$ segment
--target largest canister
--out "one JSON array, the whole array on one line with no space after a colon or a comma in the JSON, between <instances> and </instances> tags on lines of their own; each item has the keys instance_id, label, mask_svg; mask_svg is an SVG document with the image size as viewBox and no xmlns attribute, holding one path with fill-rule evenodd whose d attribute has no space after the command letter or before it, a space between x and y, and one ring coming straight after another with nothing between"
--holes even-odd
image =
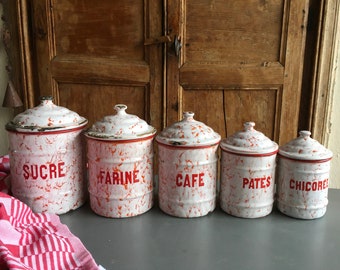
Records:
<instances>
[{"instance_id":1,"label":"largest canister","mask_svg":"<svg viewBox=\"0 0 340 270\"><path fill-rule=\"evenodd\" d=\"M203 123L195 120L193 112L184 112L182 120L164 129L156 138L158 144L159 168L159 205L162 211L173 216L189 218L203 216L214 210L216 203L217 151L221 136Z\"/></svg>"},{"instance_id":2,"label":"largest canister","mask_svg":"<svg viewBox=\"0 0 340 270\"><path fill-rule=\"evenodd\" d=\"M123 218L139 215L147 211L152 207L153 201L153 141L156 131L155 129L137 116L126 112L127 106L123 104L118 104L114 107L116 114L107 116L97 122L85 133L87 140L87 148L89 182L90 204L93 211L99 215L114 218Z\"/></svg>"},{"instance_id":3,"label":"largest canister","mask_svg":"<svg viewBox=\"0 0 340 270\"><path fill-rule=\"evenodd\" d=\"M34 212L47 212L57 214L65 213L82 205L86 199L86 184L84 176L84 168L83 149L81 133L87 124L87 120L76 113L68 109L54 104L52 96L46 96L41 98L41 104L20 114L19 114L10 122L6 126L9 138L11 181L12 194L31 207Z\"/></svg>"},{"instance_id":4,"label":"largest canister","mask_svg":"<svg viewBox=\"0 0 340 270\"><path fill-rule=\"evenodd\" d=\"M275 142L266 137L263 133L254 129L255 122L244 122L244 129L223 140L220 145L222 150L221 171L221 182L220 201L222 210L231 215L244 218L256 218L263 217L271 213L273 207L274 197L276 157L278 146Z\"/></svg>"}]
</instances>

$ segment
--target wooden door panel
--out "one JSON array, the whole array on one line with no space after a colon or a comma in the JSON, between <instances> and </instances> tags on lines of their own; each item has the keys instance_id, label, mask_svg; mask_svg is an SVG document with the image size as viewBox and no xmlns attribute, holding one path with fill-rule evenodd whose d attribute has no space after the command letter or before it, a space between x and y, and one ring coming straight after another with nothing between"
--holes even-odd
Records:
<instances>
[{"instance_id":1,"label":"wooden door panel","mask_svg":"<svg viewBox=\"0 0 340 270\"><path fill-rule=\"evenodd\" d=\"M144 104L147 96L147 88L143 87L131 86L98 85L94 86L90 84L77 84L59 83L58 89L60 96L60 104L67 104L71 108L77 108L77 112L81 115L87 115L88 119L94 119L98 120L105 116L115 114L114 105L119 103L128 105L127 113L137 115L143 119L147 118L144 106L135 106L135 103ZM94 122L92 120L90 125Z\"/></svg>"},{"instance_id":2,"label":"wooden door panel","mask_svg":"<svg viewBox=\"0 0 340 270\"><path fill-rule=\"evenodd\" d=\"M159 130L162 126L162 98L163 84L162 45L144 46L144 39L162 36L162 1L134 0L121 1L117 0L103 0L99 1L85 0L37 0L32 2L32 14L37 63L39 74L39 91L36 96L51 94L55 97L55 102L79 113L89 120L89 125L107 115L113 114L113 106L118 103L125 103L128 107L128 113L135 114L144 119Z\"/></svg>"},{"instance_id":3,"label":"wooden door panel","mask_svg":"<svg viewBox=\"0 0 340 270\"><path fill-rule=\"evenodd\" d=\"M272 62L279 61L281 36L277 34L281 32L284 1L260 1L249 0L245 1L233 0L216 0L212 1L200 0L193 1L184 1L185 41L184 62L210 62L225 63L229 65L252 62L250 63L255 63L263 61L268 61Z\"/></svg>"},{"instance_id":4,"label":"wooden door panel","mask_svg":"<svg viewBox=\"0 0 340 270\"><path fill-rule=\"evenodd\" d=\"M56 55L66 54L85 55L88 57L99 56L122 59L135 60L144 60L144 47L142 46L144 38L144 5L143 1L128 0L120 1L101 0L100 2L91 0L63 1L53 0L53 17L56 43Z\"/></svg>"},{"instance_id":5,"label":"wooden door panel","mask_svg":"<svg viewBox=\"0 0 340 270\"><path fill-rule=\"evenodd\" d=\"M245 1L233 0L226 1L220 0L177 0L166 2L169 14L167 34L174 36L179 36L182 46L179 57L175 57L173 51L168 46L167 59L168 72L172 75L167 77L167 86L176 90L172 92L168 90L168 98L167 119L169 123L182 118L182 112L186 110L194 110L198 120L210 120L205 123L213 127L224 138L241 129L244 121L254 121L258 130L263 132L272 139L282 144L297 136L301 88L303 55L306 30L306 21L308 9L308 1L278 0L267 1L249 0ZM212 113L213 117L205 116Z\"/></svg>"},{"instance_id":6,"label":"wooden door panel","mask_svg":"<svg viewBox=\"0 0 340 270\"><path fill-rule=\"evenodd\" d=\"M260 130L267 136L273 138L278 137L275 133L275 123L277 120L272 112L275 112L277 104L280 104L281 92L280 88L272 89L254 89L232 90L201 90L197 91L187 90L183 90L183 111L195 111L195 118L200 121L207 123L215 130L219 130L220 132L229 136L243 128L243 123L247 121L254 121L256 124L256 129Z\"/></svg>"}]
</instances>

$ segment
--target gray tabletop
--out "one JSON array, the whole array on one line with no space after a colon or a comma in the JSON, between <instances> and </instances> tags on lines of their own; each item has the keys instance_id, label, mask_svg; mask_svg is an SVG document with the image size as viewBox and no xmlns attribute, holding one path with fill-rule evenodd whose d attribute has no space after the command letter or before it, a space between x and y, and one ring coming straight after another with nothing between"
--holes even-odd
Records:
<instances>
[{"instance_id":1,"label":"gray tabletop","mask_svg":"<svg viewBox=\"0 0 340 270\"><path fill-rule=\"evenodd\" d=\"M302 220L291 218L280 213L276 209L267 217L255 219L245 219L233 217L221 211L219 207L212 213L203 217L188 219L178 218L166 215L156 205L148 212L132 218L116 219L101 217L93 213L87 204L76 210L60 216L62 222L68 226L72 233L79 237L98 263L107 269L170 270L193 269L197 270L218 269L258 270L274 269L325 270L340 269L340 190L329 190L329 204L325 216L315 220Z\"/></svg>"}]
</instances>

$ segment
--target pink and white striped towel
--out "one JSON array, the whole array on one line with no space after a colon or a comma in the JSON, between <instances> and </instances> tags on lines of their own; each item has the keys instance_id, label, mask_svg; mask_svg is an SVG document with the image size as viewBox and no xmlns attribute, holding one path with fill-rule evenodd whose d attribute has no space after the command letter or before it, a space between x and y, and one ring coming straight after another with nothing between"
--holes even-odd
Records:
<instances>
[{"instance_id":1,"label":"pink and white striped towel","mask_svg":"<svg viewBox=\"0 0 340 270\"><path fill-rule=\"evenodd\" d=\"M10 171L10 162L9 155L3 155L5 156L0 156L0 192L3 192L8 194L10 189L9 175Z\"/></svg>"},{"instance_id":2,"label":"pink and white striped towel","mask_svg":"<svg viewBox=\"0 0 340 270\"><path fill-rule=\"evenodd\" d=\"M4 193L0 192L0 269L21 270L55 270L60 269L64 270L69 269L104 269L97 265L91 255L78 238L71 233L66 225L61 224L59 217L57 215L44 213L33 213L29 207L17 199Z\"/></svg>"}]
</instances>

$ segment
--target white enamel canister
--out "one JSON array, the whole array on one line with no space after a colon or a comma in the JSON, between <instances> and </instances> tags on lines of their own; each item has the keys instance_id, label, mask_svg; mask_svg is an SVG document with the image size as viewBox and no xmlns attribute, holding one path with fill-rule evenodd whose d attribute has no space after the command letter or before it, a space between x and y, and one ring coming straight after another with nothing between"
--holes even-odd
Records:
<instances>
[{"instance_id":1,"label":"white enamel canister","mask_svg":"<svg viewBox=\"0 0 340 270\"><path fill-rule=\"evenodd\" d=\"M184 112L182 120L164 129L156 138L158 144L159 156L159 203L161 210L170 215L174 216L187 218L204 216L215 209L216 203L216 185L217 163L217 150L221 137L209 127L193 118L194 112Z\"/></svg>"},{"instance_id":2,"label":"white enamel canister","mask_svg":"<svg viewBox=\"0 0 340 270\"><path fill-rule=\"evenodd\" d=\"M328 201L328 191L330 164L332 156L332 152L310 137L311 133L308 131L299 131L299 137L289 142L285 145L280 147L278 156L277 203L278 209L283 213L289 216L302 219L313 219L322 217L326 212Z\"/></svg>"},{"instance_id":3,"label":"white enamel canister","mask_svg":"<svg viewBox=\"0 0 340 270\"><path fill-rule=\"evenodd\" d=\"M101 121L96 122L85 134L87 139L87 150L89 181L90 204L93 211L99 215L114 218L123 218L139 215L151 209L153 202L153 140L156 130L139 117L126 112L127 106L123 104L115 105L116 114L104 117Z\"/></svg>"},{"instance_id":4,"label":"white enamel canister","mask_svg":"<svg viewBox=\"0 0 340 270\"><path fill-rule=\"evenodd\" d=\"M220 203L222 210L231 215L244 218L256 218L263 217L271 213L273 207L274 197L276 157L278 149L278 145L265 136L264 134L254 129L255 122L245 122L244 129L221 141L220 145L222 150L221 169Z\"/></svg>"},{"instance_id":5,"label":"white enamel canister","mask_svg":"<svg viewBox=\"0 0 340 270\"><path fill-rule=\"evenodd\" d=\"M8 132L9 139L12 194L31 207L34 212L47 212L57 214L65 213L82 205L86 199L86 183L84 177L84 166L82 138L81 133L87 124L87 120L66 108L54 104L51 96L41 97L41 104L20 114L5 126Z\"/></svg>"}]
</instances>

